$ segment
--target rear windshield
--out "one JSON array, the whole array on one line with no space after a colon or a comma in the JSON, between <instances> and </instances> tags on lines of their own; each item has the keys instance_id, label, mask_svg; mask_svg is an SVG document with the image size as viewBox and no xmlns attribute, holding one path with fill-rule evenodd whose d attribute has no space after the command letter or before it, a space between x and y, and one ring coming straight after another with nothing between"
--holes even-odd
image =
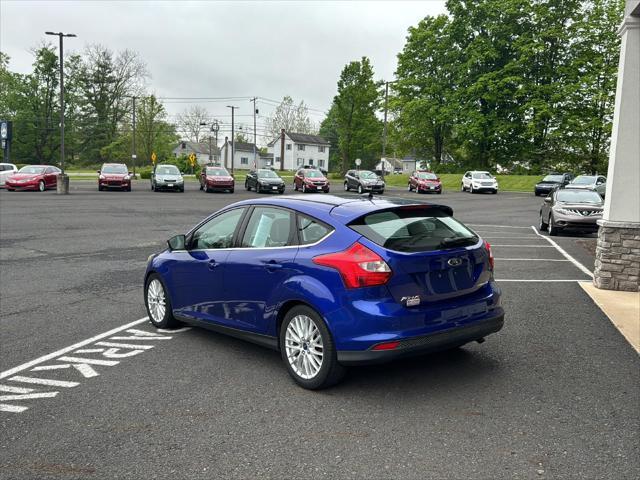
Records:
<instances>
[{"instance_id":1,"label":"rear windshield","mask_svg":"<svg viewBox=\"0 0 640 480\"><path fill-rule=\"evenodd\" d=\"M387 249L404 252L421 252L475 245L478 241L478 237L471 231L452 217L438 208L428 207L422 208L405 207L373 213L364 216L350 224L351 228L373 242Z\"/></svg>"}]
</instances>

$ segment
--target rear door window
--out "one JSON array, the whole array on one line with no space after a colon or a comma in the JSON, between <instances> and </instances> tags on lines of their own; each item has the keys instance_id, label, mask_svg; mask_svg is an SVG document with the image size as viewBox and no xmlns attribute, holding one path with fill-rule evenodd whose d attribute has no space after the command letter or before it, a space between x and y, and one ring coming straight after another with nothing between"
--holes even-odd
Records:
<instances>
[{"instance_id":1,"label":"rear door window","mask_svg":"<svg viewBox=\"0 0 640 480\"><path fill-rule=\"evenodd\" d=\"M245 248L275 248L288 246L292 244L292 212L280 208L264 207L256 207L253 211L244 233L241 246Z\"/></svg>"},{"instance_id":2,"label":"rear door window","mask_svg":"<svg viewBox=\"0 0 640 480\"><path fill-rule=\"evenodd\" d=\"M298 217L299 245L307 245L317 243L329 234L332 230L330 227L323 223L307 216L299 215Z\"/></svg>"},{"instance_id":3,"label":"rear door window","mask_svg":"<svg viewBox=\"0 0 640 480\"><path fill-rule=\"evenodd\" d=\"M440 250L475 245L479 240L478 236L458 221L440 209L431 207L422 208L409 207L403 207L390 210L371 213L360 218L348 225L354 230L373 242L387 249L402 252L419 252Z\"/></svg>"}]
</instances>

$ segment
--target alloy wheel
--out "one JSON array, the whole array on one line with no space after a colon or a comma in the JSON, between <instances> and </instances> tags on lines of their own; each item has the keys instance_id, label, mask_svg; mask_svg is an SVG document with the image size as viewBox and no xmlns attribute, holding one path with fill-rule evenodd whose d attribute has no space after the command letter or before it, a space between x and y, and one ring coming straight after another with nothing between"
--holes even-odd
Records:
<instances>
[{"instance_id":1,"label":"alloy wheel","mask_svg":"<svg viewBox=\"0 0 640 480\"><path fill-rule=\"evenodd\" d=\"M147 302L153 323L161 323L165 317L166 309L166 299L164 289L160 281L156 278L149 283L147 294Z\"/></svg>"},{"instance_id":2,"label":"alloy wheel","mask_svg":"<svg viewBox=\"0 0 640 480\"><path fill-rule=\"evenodd\" d=\"M45 191L45 185L44 181L41 180L38 185L39 191L41 192Z\"/></svg>"},{"instance_id":3,"label":"alloy wheel","mask_svg":"<svg viewBox=\"0 0 640 480\"><path fill-rule=\"evenodd\" d=\"M322 366L324 353L322 335L313 319L306 315L301 314L293 318L288 324L285 337L285 348L288 362L292 370L300 377L307 380L316 377Z\"/></svg>"},{"instance_id":4,"label":"alloy wheel","mask_svg":"<svg viewBox=\"0 0 640 480\"><path fill-rule=\"evenodd\" d=\"M362 185L359 185L358 188L358 190L357 190L360 195L361 193L362 195L363 191Z\"/></svg>"},{"instance_id":5,"label":"alloy wheel","mask_svg":"<svg viewBox=\"0 0 640 480\"><path fill-rule=\"evenodd\" d=\"M344 191L349 191L349 187L347 182L344 182Z\"/></svg>"}]
</instances>

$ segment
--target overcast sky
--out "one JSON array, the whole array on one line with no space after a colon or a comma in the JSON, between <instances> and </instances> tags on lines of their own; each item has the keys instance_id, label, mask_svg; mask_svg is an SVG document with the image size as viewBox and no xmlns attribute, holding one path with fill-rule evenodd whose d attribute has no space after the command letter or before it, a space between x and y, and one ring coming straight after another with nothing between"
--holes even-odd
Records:
<instances>
[{"instance_id":1,"label":"overcast sky","mask_svg":"<svg viewBox=\"0 0 640 480\"><path fill-rule=\"evenodd\" d=\"M312 110L313 120L319 121L331 103L341 69L350 61L366 56L371 59L377 79L391 79L396 65L396 55L403 47L408 27L417 24L424 16L445 13L444 1L360 1L356 2L276 1L251 2L239 1L188 2L184 1L148 2L100 1L22 1L0 0L0 49L11 57L10 69L23 73L29 72L33 60L30 49L46 39L44 31L50 30L76 33L78 38L65 40L65 52L81 50L86 44L99 43L115 50L130 49L138 52L150 71L149 90L161 97L201 97L256 96L279 100L288 94L297 101L304 100ZM227 119L229 102L200 103L223 121ZM250 105L247 100L237 100L239 121L249 123ZM189 104L167 102L167 107L172 117ZM264 103L258 106L262 115L270 112L273 107Z\"/></svg>"}]
</instances>

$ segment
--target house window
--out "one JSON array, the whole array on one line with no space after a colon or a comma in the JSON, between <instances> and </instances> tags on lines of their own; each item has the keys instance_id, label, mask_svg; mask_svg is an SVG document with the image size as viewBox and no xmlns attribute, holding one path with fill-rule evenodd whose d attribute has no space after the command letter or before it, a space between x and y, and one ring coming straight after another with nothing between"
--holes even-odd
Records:
<instances>
[{"instance_id":1,"label":"house window","mask_svg":"<svg viewBox=\"0 0 640 480\"><path fill-rule=\"evenodd\" d=\"M309 159L309 165L313 166L315 164L313 163L314 161L313 159Z\"/></svg>"},{"instance_id":2,"label":"house window","mask_svg":"<svg viewBox=\"0 0 640 480\"><path fill-rule=\"evenodd\" d=\"M275 157L275 161L276 163L280 163L280 157Z\"/></svg>"},{"instance_id":3,"label":"house window","mask_svg":"<svg viewBox=\"0 0 640 480\"><path fill-rule=\"evenodd\" d=\"M248 157L241 157L241 165L248 165L249 161Z\"/></svg>"},{"instance_id":4,"label":"house window","mask_svg":"<svg viewBox=\"0 0 640 480\"><path fill-rule=\"evenodd\" d=\"M290 150L292 149L292 145L290 144L286 144L286 150Z\"/></svg>"},{"instance_id":5,"label":"house window","mask_svg":"<svg viewBox=\"0 0 640 480\"><path fill-rule=\"evenodd\" d=\"M299 166L303 165L304 159L302 158L298 158L297 161L297 165Z\"/></svg>"},{"instance_id":6,"label":"house window","mask_svg":"<svg viewBox=\"0 0 640 480\"><path fill-rule=\"evenodd\" d=\"M298 151L304 151L305 149L305 145L303 144L298 144L297 147Z\"/></svg>"},{"instance_id":7,"label":"house window","mask_svg":"<svg viewBox=\"0 0 640 480\"><path fill-rule=\"evenodd\" d=\"M318 146L318 152L320 153L324 153L325 151L325 146Z\"/></svg>"},{"instance_id":8,"label":"house window","mask_svg":"<svg viewBox=\"0 0 640 480\"><path fill-rule=\"evenodd\" d=\"M324 167L324 161L323 159L319 159L318 162L318 166L320 167Z\"/></svg>"}]
</instances>

